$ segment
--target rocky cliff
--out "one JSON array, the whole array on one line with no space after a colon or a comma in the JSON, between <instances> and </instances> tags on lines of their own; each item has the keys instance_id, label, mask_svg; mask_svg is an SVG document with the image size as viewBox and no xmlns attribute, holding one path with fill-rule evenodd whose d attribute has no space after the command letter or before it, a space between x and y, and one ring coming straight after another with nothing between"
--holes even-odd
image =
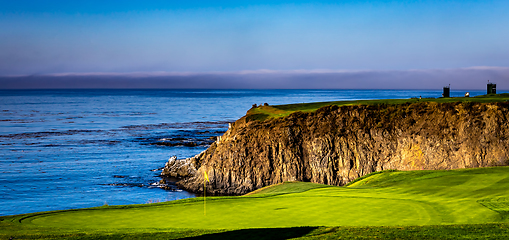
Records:
<instances>
[{"instance_id":1,"label":"rocky cliff","mask_svg":"<svg viewBox=\"0 0 509 240\"><path fill-rule=\"evenodd\" d=\"M201 192L203 184L203 172L206 171L211 181L207 190L211 194L238 195L269 185L289 181L306 181L334 185L343 185L363 175L386 169L412 170L427 169L449 169L507 165L509 157L509 102L487 103L458 102L454 103L438 103L428 102L396 105L386 105L328 106L309 113L296 112L287 117L257 121L244 117L232 124L227 132L202 153L190 159L178 160L170 160L163 171L164 174L182 178L178 185L183 188L195 192Z\"/></svg>"}]
</instances>

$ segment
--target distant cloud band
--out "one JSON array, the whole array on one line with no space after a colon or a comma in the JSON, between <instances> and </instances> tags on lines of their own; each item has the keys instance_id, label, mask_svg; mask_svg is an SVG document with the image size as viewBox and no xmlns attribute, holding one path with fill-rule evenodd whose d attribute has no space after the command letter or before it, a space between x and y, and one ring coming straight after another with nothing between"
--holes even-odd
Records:
<instances>
[{"instance_id":1,"label":"distant cloud band","mask_svg":"<svg viewBox=\"0 0 509 240\"><path fill-rule=\"evenodd\" d=\"M251 70L232 72L205 72L201 73L185 72L144 72L122 73L62 73L35 75L0 76L0 89L88 89L99 88L132 89L164 88L169 89L199 88L206 89L436 89L449 84L454 89L484 89L487 81L498 83L498 89L509 89L509 67L476 66L474 67L451 69L379 70L329 70L325 69L311 70Z\"/></svg>"}]
</instances>

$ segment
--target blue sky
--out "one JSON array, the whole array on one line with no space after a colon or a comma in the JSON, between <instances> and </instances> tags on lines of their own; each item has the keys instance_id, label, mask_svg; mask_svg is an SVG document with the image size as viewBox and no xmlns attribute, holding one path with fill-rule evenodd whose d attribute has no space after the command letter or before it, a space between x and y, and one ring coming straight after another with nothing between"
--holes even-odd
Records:
<instances>
[{"instance_id":1,"label":"blue sky","mask_svg":"<svg viewBox=\"0 0 509 240\"><path fill-rule=\"evenodd\" d=\"M433 1L429 0L415 1L127 1L25 1L21 0L9 1L0 0L0 76L48 75L66 73L82 74L93 73L117 74L166 72L202 74L207 73L271 70L276 71L393 71L461 69L475 67L509 67L509 1ZM505 70L499 81L507 81Z\"/></svg>"}]
</instances>

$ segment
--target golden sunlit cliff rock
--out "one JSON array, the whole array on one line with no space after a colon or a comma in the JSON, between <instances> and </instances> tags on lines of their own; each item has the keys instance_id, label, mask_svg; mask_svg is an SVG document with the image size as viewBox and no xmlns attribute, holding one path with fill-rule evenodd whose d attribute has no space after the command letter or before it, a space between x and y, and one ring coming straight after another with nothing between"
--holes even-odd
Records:
<instances>
[{"instance_id":1,"label":"golden sunlit cliff rock","mask_svg":"<svg viewBox=\"0 0 509 240\"><path fill-rule=\"evenodd\" d=\"M409 170L432 169L450 169L508 165L509 153L509 102L483 103L464 102L448 103L425 102L419 103L392 105L382 104L375 105L335 106L327 106L310 113L296 112L286 117L274 118L263 121L251 120L245 116L232 124L227 132L202 153L190 159L170 160L163 171L164 174L182 178L177 184L182 188L195 192L203 192L203 172L207 171L210 182L206 190L212 194L231 195L240 195L268 185L289 181L305 181L334 185L343 185L357 178L373 172L388 169Z\"/></svg>"}]
</instances>

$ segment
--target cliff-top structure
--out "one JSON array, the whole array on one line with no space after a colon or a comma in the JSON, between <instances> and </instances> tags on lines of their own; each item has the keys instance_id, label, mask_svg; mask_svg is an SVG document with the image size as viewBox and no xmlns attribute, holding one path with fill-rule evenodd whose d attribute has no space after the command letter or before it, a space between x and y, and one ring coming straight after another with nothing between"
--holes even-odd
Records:
<instances>
[{"instance_id":1,"label":"cliff-top structure","mask_svg":"<svg viewBox=\"0 0 509 240\"><path fill-rule=\"evenodd\" d=\"M232 124L226 133L222 136L205 151L192 158L180 160L172 157L163 170L162 175L181 178L177 185L182 188L195 192L203 192L203 172L207 172L210 182L207 190L210 194L225 195L240 195L262 187L287 181L306 181L334 185L343 185L357 178L375 171L391 169L406 170L419 170L469 168L505 165L509 165L509 94L501 94L469 98L412 99L315 103L295 105L265 106L253 108L243 117Z\"/></svg>"}]
</instances>

